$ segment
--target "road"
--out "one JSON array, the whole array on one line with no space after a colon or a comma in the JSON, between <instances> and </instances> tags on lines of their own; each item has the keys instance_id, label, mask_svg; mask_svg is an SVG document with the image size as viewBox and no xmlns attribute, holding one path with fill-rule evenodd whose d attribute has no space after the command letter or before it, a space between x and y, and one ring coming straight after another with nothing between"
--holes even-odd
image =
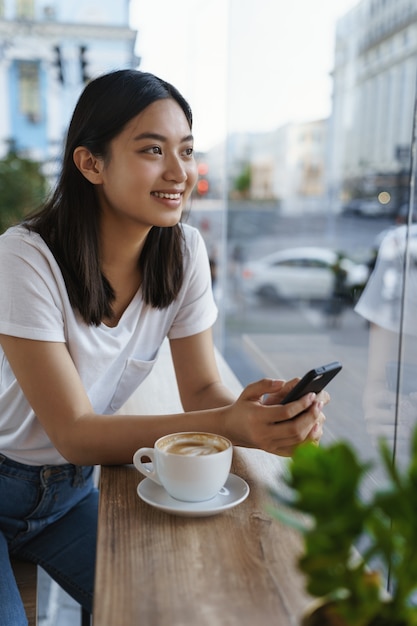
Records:
<instances>
[{"instance_id":1,"label":"road","mask_svg":"<svg viewBox=\"0 0 417 626\"><path fill-rule=\"evenodd\" d=\"M365 459L374 457L374 444L369 438L363 417L362 399L366 378L368 351L368 324L350 308L345 310L336 326L330 326L321 303L283 303L267 304L254 298L245 297L230 280L222 304L224 308L224 355L243 385L266 375L287 378L301 375L308 369L336 359L343 363L344 369L331 384L332 401L326 412L327 420L324 441L332 441L342 438L352 442ZM340 250L359 260L367 260L371 255L377 235L393 224L385 219L338 218L330 220L325 216L310 216L297 218L267 215L257 216L241 214L233 217L228 249L239 246L246 259L257 258L281 248L303 245L320 245ZM253 232L248 236L249 225Z\"/></svg>"},{"instance_id":2,"label":"road","mask_svg":"<svg viewBox=\"0 0 417 626\"><path fill-rule=\"evenodd\" d=\"M323 304L285 303L267 304L256 299L245 297L233 277L236 273L236 256L239 262L258 258L280 249L309 245L328 247L344 253L361 262L371 260L379 234L394 225L390 219L337 216L326 214L282 215L272 206L249 207L235 203L226 216L221 210L204 212L200 209L190 216L190 222L199 227L206 241L210 256L215 258L221 250L222 234L227 232L227 250L225 256L219 256L219 267L222 260L226 261L225 282L220 280L219 300L221 316L218 326L218 344L229 364L243 385L267 375L288 378L303 375L306 370L332 360L340 360L344 366L342 371L331 384L332 401L325 413L329 415L326 426L325 440L348 439L367 458L374 456L374 442L370 441L363 418L362 399L365 386L368 355L368 325L350 308L345 310L336 326L329 326L329 320L324 313Z\"/></svg>"},{"instance_id":3,"label":"road","mask_svg":"<svg viewBox=\"0 0 417 626\"><path fill-rule=\"evenodd\" d=\"M241 248L246 259L250 259L267 254L281 248L310 245L317 246L324 246L344 252L359 260L369 257L372 252L377 235L386 229L393 226L392 220L385 218L368 218L336 216L320 214L297 216L282 216L272 211L265 211L257 215L243 210L239 211L235 209L232 216L229 215L228 249L233 250L238 244Z\"/></svg>"},{"instance_id":4,"label":"road","mask_svg":"<svg viewBox=\"0 0 417 626\"><path fill-rule=\"evenodd\" d=\"M314 215L299 217L280 216L271 211L258 214L242 210L229 217L229 238L228 242L229 262L234 250L238 247L244 260L254 259L283 248L310 245L329 247L346 253L359 261L367 261L372 256L377 235L392 225L388 219L369 219L346 217L329 218L325 215ZM323 304L314 305L294 303L267 304L254 298L244 297L229 270L226 285L222 291L225 295L221 300L224 311L225 337L226 350L231 354L242 335L259 333L282 334L313 334L322 333L331 336L342 344L350 343L353 337L356 345L367 346L368 330L363 320L351 310L346 310L337 328L328 328L328 321L323 311ZM240 365L237 357L236 362L240 367L240 376L245 384L257 372L243 359ZM246 234L252 228L251 235Z\"/></svg>"}]
</instances>

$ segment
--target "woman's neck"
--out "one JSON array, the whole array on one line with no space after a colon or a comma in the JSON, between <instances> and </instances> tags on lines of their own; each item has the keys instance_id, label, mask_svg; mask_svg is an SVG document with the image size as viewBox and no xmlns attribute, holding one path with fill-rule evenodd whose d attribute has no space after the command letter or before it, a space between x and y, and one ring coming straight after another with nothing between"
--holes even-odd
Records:
<instances>
[{"instance_id":1,"label":"woman's neck","mask_svg":"<svg viewBox=\"0 0 417 626\"><path fill-rule=\"evenodd\" d=\"M112 232L103 232L101 239L101 270L109 282L116 296L112 304L113 316L103 321L106 325L113 326L117 325L124 312L136 294L142 282L141 272L139 266L139 260L146 238L146 234L131 231L120 233L116 229Z\"/></svg>"}]
</instances>

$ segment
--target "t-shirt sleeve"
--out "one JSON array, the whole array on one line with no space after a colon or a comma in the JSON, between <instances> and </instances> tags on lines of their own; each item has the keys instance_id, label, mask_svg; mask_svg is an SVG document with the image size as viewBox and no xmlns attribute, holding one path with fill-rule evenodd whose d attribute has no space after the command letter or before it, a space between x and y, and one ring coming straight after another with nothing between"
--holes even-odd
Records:
<instances>
[{"instance_id":1,"label":"t-shirt sleeve","mask_svg":"<svg viewBox=\"0 0 417 626\"><path fill-rule=\"evenodd\" d=\"M40 239L38 235L28 233L23 235L6 233L0 239L0 333L28 339L65 342L61 301L62 295L54 274L59 271L52 256L38 245Z\"/></svg>"},{"instance_id":2,"label":"t-shirt sleeve","mask_svg":"<svg viewBox=\"0 0 417 626\"><path fill-rule=\"evenodd\" d=\"M415 265L412 259L406 270L405 263L405 249L406 245L405 230L399 232L393 231L384 238L380 246L374 270L371 274L364 291L355 307L355 312L370 322L394 333L403 332L415 336L417 332L415 322L415 313L417 306L417 274Z\"/></svg>"},{"instance_id":3,"label":"t-shirt sleeve","mask_svg":"<svg viewBox=\"0 0 417 626\"><path fill-rule=\"evenodd\" d=\"M184 283L179 298L181 303L167 337L171 339L181 338L202 332L212 326L216 320L218 311L214 299L209 261L205 244L199 232L195 229L189 229L185 230L187 245L185 263L185 272Z\"/></svg>"}]
</instances>

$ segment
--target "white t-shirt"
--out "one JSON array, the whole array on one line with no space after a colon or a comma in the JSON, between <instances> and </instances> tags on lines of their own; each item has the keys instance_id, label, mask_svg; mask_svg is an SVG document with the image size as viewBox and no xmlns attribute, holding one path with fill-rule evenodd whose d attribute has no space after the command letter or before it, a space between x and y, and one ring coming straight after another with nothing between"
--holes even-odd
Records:
<instances>
[{"instance_id":1,"label":"white t-shirt","mask_svg":"<svg viewBox=\"0 0 417 626\"><path fill-rule=\"evenodd\" d=\"M375 266L364 291L355 308L356 312L369 321L385 329L395 333L402 332L411 336L417 336L417 326L415 320L415 312L417 308L417 229L412 225L408 244L409 256L409 262L405 266L405 259L407 227L401 226L390 230L381 241Z\"/></svg>"},{"instance_id":2,"label":"white t-shirt","mask_svg":"<svg viewBox=\"0 0 417 626\"><path fill-rule=\"evenodd\" d=\"M416 350L417 328L416 320L417 302L417 224L409 226L396 227L387 232L381 240L375 266L364 291L355 308L356 312L373 324L379 327L378 343L374 340L371 345L378 345L370 352L368 367L371 375L366 382L365 395L365 416L368 430L374 442L383 436L388 442L390 447L396 446L396 462L401 464L409 460L410 442L417 418L414 401L410 401L409 394L417 392L417 355Z\"/></svg>"},{"instance_id":3,"label":"white t-shirt","mask_svg":"<svg viewBox=\"0 0 417 626\"><path fill-rule=\"evenodd\" d=\"M23 227L13 227L0 237L0 333L35 340L65 343L73 360L95 412L99 414L112 414L119 409L151 371L164 338L181 338L201 332L212 326L217 316L217 309L213 298L209 265L205 245L199 232L190 226L183 225L185 237L184 282L178 297L168 308L159 310L143 303L140 288L116 327L87 325L70 303L61 271L49 248L38 234L29 232ZM0 452L18 462L35 465L65 463L66 461L54 447L26 400L0 346Z\"/></svg>"}]
</instances>

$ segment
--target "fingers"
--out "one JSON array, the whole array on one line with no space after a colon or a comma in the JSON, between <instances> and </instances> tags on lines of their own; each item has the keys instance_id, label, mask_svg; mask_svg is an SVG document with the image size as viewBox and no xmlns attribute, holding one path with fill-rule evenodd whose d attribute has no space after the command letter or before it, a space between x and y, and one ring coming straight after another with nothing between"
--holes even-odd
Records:
<instances>
[{"instance_id":1,"label":"fingers","mask_svg":"<svg viewBox=\"0 0 417 626\"><path fill-rule=\"evenodd\" d=\"M299 378L295 378L286 382L282 381L278 381L283 383L277 392L268 394L264 396L263 400L263 404L268 405L273 405L280 404L284 398L300 379ZM324 406L330 402L330 394L324 390L317 394L318 400L322 401Z\"/></svg>"},{"instance_id":2,"label":"fingers","mask_svg":"<svg viewBox=\"0 0 417 626\"><path fill-rule=\"evenodd\" d=\"M322 407L330 401L330 395L324 391L319 394L311 393L307 394L300 399L285 405L279 404L279 401L298 380L287 381L270 379L262 379L248 385L243 391L231 410L231 414L228 423L229 432L233 434L231 438L235 444L259 448L283 456L291 456L298 445L306 440L310 440L318 443L322 437L325 418L322 412Z\"/></svg>"},{"instance_id":3,"label":"fingers","mask_svg":"<svg viewBox=\"0 0 417 626\"><path fill-rule=\"evenodd\" d=\"M288 381L279 381L283 383L278 390L274 393L270 393L263 398L263 403L267 405L272 405L281 404L282 401L300 379L301 378L295 378Z\"/></svg>"},{"instance_id":4,"label":"fingers","mask_svg":"<svg viewBox=\"0 0 417 626\"><path fill-rule=\"evenodd\" d=\"M323 405L327 405L330 401L330 395L327 391L323 390L317 395L317 399L323 403Z\"/></svg>"},{"instance_id":5,"label":"fingers","mask_svg":"<svg viewBox=\"0 0 417 626\"><path fill-rule=\"evenodd\" d=\"M251 435L256 446L267 451L284 456L291 456L298 445L307 440L319 442L322 436L325 417L322 412L323 402L315 400L305 409L297 413L299 408L307 402L305 398L289 405L274 407L274 418L274 422L265 421L264 415L257 415L256 422L253 422ZM269 412L273 407L265 407L264 410ZM289 417L294 411L298 414L294 417ZM280 419L276 419L278 415L278 409Z\"/></svg>"},{"instance_id":6,"label":"fingers","mask_svg":"<svg viewBox=\"0 0 417 626\"><path fill-rule=\"evenodd\" d=\"M296 417L303 413L311 407L312 407L313 403L318 403L317 395L313 392L310 392L298 400L297 400L286 405L279 405L279 411L278 406L274 405L271 409L271 414L275 414L276 418L273 423L278 423L281 421L285 421ZM320 400L321 406L323 406L323 404ZM272 411L273 407L276 411Z\"/></svg>"},{"instance_id":7,"label":"fingers","mask_svg":"<svg viewBox=\"0 0 417 626\"><path fill-rule=\"evenodd\" d=\"M283 456L292 456L297 446L306 441L312 441L318 444L323 434L323 426L325 419L323 414L318 414L320 415L316 420L312 420L312 415L305 414L286 422L280 422L269 427L269 431L264 433L264 438L259 447L269 452Z\"/></svg>"},{"instance_id":8,"label":"fingers","mask_svg":"<svg viewBox=\"0 0 417 626\"><path fill-rule=\"evenodd\" d=\"M275 379L269 379L265 378L250 384L245 388L241 394L240 398L243 400L256 400L260 401L265 402L265 397L269 397L271 394L275 394L280 391L285 384L285 380Z\"/></svg>"},{"instance_id":9,"label":"fingers","mask_svg":"<svg viewBox=\"0 0 417 626\"><path fill-rule=\"evenodd\" d=\"M319 443L321 438L323 435L324 425L326 418L324 414L320 411L318 417L312 428L309 433L307 439L317 443ZM316 408L319 409L320 402Z\"/></svg>"}]
</instances>

